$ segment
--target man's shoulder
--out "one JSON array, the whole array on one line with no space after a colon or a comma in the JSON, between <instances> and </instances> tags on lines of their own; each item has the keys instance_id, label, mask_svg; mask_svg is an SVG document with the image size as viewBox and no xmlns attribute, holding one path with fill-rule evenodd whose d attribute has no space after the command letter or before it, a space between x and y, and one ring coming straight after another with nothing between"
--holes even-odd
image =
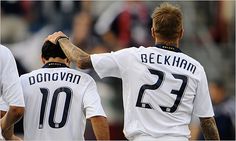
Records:
<instances>
[{"instance_id":1,"label":"man's shoulder","mask_svg":"<svg viewBox=\"0 0 236 141\"><path fill-rule=\"evenodd\" d=\"M6 47L0 44L0 50L3 52L10 52L10 50Z\"/></svg>"},{"instance_id":2,"label":"man's shoulder","mask_svg":"<svg viewBox=\"0 0 236 141\"><path fill-rule=\"evenodd\" d=\"M80 70L69 68L64 68L64 72L65 71L68 73L73 73L73 74L81 76L83 79L89 80L93 79L92 80L94 79L88 74L87 73Z\"/></svg>"},{"instance_id":3,"label":"man's shoulder","mask_svg":"<svg viewBox=\"0 0 236 141\"><path fill-rule=\"evenodd\" d=\"M20 76L21 82L23 83L27 81L32 78L33 79L44 79L50 77L50 78L55 77L59 77L64 79L68 79L72 78L77 80L77 79L83 82L84 83L89 83L94 80L90 75L84 72L77 70L69 68L39 68L41 69L34 70L28 73L24 74ZM53 75L55 74L56 76Z\"/></svg>"},{"instance_id":4,"label":"man's shoulder","mask_svg":"<svg viewBox=\"0 0 236 141\"><path fill-rule=\"evenodd\" d=\"M177 52L161 49L154 46L149 46L147 47L141 46L137 48L134 47L133 50L136 50L142 52L144 51L149 52L153 52L155 49L155 51L158 50L158 51L168 54L169 56L171 51L172 55L180 57L184 57L183 58L188 60L192 62L197 65L202 67L202 65L197 60L183 52L179 51L181 52Z\"/></svg>"},{"instance_id":5,"label":"man's shoulder","mask_svg":"<svg viewBox=\"0 0 236 141\"><path fill-rule=\"evenodd\" d=\"M8 57L12 57L11 56L13 57L11 52L10 49L9 49L6 47L2 45L0 45L0 57L4 58L5 60L7 56Z\"/></svg>"},{"instance_id":6,"label":"man's shoulder","mask_svg":"<svg viewBox=\"0 0 236 141\"><path fill-rule=\"evenodd\" d=\"M159 48L154 46L149 46L151 47L140 47L139 49L141 53L146 53L154 55L152 54L154 54L158 55L156 57L160 60L164 61L166 63L169 59L169 63L173 65L173 64L177 64L177 68L184 68L186 70L190 70L196 68L196 72L200 72L199 73L199 74L203 74L201 73L204 72L204 68L198 60L197 60L185 53L180 50L181 51L176 51ZM196 74L198 73L194 73Z\"/></svg>"},{"instance_id":7,"label":"man's shoulder","mask_svg":"<svg viewBox=\"0 0 236 141\"><path fill-rule=\"evenodd\" d=\"M28 77L32 76L38 72L39 72L39 69L34 70L32 71L21 75L20 78L22 80Z\"/></svg>"},{"instance_id":8,"label":"man's shoulder","mask_svg":"<svg viewBox=\"0 0 236 141\"><path fill-rule=\"evenodd\" d=\"M141 51L144 47L142 46L138 47L130 47L118 50L118 51L112 52L110 53L114 53L116 56L125 57L123 56L127 57L130 57L130 54L136 54L136 53Z\"/></svg>"},{"instance_id":9,"label":"man's shoulder","mask_svg":"<svg viewBox=\"0 0 236 141\"><path fill-rule=\"evenodd\" d=\"M129 48L124 48L116 51L114 52L121 53L125 53L132 52L138 49L137 47L127 47Z\"/></svg>"}]
</instances>

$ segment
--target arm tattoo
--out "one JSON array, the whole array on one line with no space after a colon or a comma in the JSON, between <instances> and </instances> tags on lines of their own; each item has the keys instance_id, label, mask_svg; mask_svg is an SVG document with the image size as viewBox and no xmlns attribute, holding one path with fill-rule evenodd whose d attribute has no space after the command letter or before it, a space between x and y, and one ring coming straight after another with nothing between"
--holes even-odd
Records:
<instances>
[{"instance_id":1,"label":"arm tattoo","mask_svg":"<svg viewBox=\"0 0 236 141\"><path fill-rule=\"evenodd\" d=\"M203 134L206 140L220 140L219 134L218 131L215 121L214 117L209 117L211 118L200 118L200 122Z\"/></svg>"},{"instance_id":2,"label":"arm tattoo","mask_svg":"<svg viewBox=\"0 0 236 141\"><path fill-rule=\"evenodd\" d=\"M62 49L67 57L68 57L68 59L77 64L79 68L84 69L90 68L92 67L92 63L90 57L90 55L85 52L71 43L67 38L62 38L58 40Z\"/></svg>"}]
</instances>

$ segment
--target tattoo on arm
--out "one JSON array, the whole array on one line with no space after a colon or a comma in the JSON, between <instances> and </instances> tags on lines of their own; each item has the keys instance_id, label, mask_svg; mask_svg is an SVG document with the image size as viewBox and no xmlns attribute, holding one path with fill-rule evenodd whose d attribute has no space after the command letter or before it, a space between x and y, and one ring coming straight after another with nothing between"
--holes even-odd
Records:
<instances>
[{"instance_id":1,"label":"tattoo on arm","mask_svg":"<svg viewBox=\"0 0 236 141\"><path fill-rule=\"evenodd\" d=\"M200 122L203 134L206 140L220 140L219 134L218 131L215 121L214 117L209 117L211 118L200 118Z\"/></svg>"},{"instance_id":2,"label":"tattoo on arm","mask_svg":"<svg viewBox=\"0 0 236 141\"><path fill-rule=\"evenodd\" d=\"M90 57L90 55L85 52L71 43L67 38L62 38L58 40L62 49L67 57L68 57L68 59L77 64L79 68L84 69L90 68L92 67L92 63Z\"/></svg>"}]
</instances>

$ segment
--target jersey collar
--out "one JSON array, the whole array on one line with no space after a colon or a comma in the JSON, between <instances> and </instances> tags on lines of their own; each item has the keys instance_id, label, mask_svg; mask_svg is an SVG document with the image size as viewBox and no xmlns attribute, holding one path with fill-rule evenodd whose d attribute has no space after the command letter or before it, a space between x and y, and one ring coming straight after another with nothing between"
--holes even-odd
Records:
<instances>
[{"instance_id":1,"label":"jersey collar","mask_svg":"<svg viewBox=\"0 0 236 141\"><path fill-rule=\"evenodd\" d=\"M155 47L167 50L177 52L182 52L180 49L175 46L169 46L168 44L168 46L164 44L156 44Z\"/></svg>"},{"instance_id":2,"label":"jersey collar","mask_svg":"<svg viewBox=\"0 0 236 141\"><path fill-rule=\"evenodd\" d=\"M64 67L69 68L66 64L57 62L48 62L50 63L46 63L42 68L66 68Z\"/></svg>"}]
</instances>

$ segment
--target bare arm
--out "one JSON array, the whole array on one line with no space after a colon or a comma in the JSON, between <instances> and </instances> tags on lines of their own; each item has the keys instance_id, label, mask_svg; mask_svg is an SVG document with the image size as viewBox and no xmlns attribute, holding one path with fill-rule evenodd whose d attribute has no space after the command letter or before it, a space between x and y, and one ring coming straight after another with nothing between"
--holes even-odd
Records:
<instances>
[{"instance_id":1,"label":"bare arm","mask_svg":"<svg viewBox=\"0 0 236 141\"><path fill-rule=\"evenodd\" d=\"M6 140L17 140L21 141L21 138L18 137L14 135L14 126L12 126L6 131L5 131L3 136L4 136ZM5 111L0 111L1 115L0 118L3 118L7 112Z\"/></svg>"},{"instance_id":2,"label":"bare arm","mask_svg":"<svg viewBox=\"0 0 236 141\"><path fill-rule=\"evenodd\" d=\"M0 111L0 115L1 113L0 118L1 118L5 117L3 116L8 112L4 111Z\"/></svg>"},{"instance_id":3,"label":"bare arm","mask_svg":"<svg viewBox=\"0 0 236 141\"><path fill-rule=\"evenodd\" d=\"M12 140L21 141L23 140L19 137L15 135L14 134L14 126L13 126L7 130L3 135L6 141L7 140Z\"/></svg>"},{"instance_id":4,"label":"bare arm","mask_svg":"<svg viewBox=\"0 0 236 141\"><path fill-rule=\"evenodd\" d=\"M102 116L97 116L90 118L92 124L93 130L97 140L110 140L109 126L108 123L107 118Z\"/></svg>"},{"instance_id":5,"label":"bare arm","mask_svg":"<svg viewBox=\"0 0 236 141\"><path fill-rule=\"evenodd\" d=\"M217 127L215 121L214 117L210 117L208 118L200 118L200 123L202 130L204 136L206 140L220 140L220 139Z\"/></svg>"},{"instance_id":6,"label":"bare arm","mask_svg":"<svg viewBox=\"0 0 236 141\"><path fill-rule=\"evenodd\" d=\"M196 123L191 123L189 126L189 128L191 132L191 136L190 140L197 140L200 132L201 131L200 128L198 124L196 126Z\"/></svg>"},{"instance_id":7,"label":"bare arm","mask_svg":"<svg viewBox=\"0 0 236 141\"><path fill-rule=\"evenodd\" d=\"M10 137L14 136L14 126L10 127L7 131L4 132L4 135L3 135L6 140L8 140L13 139ZM1 115L0 119L1 118L3 118L6 114L8 112L4 111L0 111Z\"/></svg>"},{"instance_id":8,"label":"bare arm","mask_svg":"<svg viewBox=\"0 0 236 141\"><path fill-rule=\"evenodd\" d=\"M59 43L66 56L68 57L70 61L75 62L78 66L79 68L84 69L90 68L92 67L92 63L90 57L90 55L79 48L71 43L68 39L66 35L63 32L59 31L60 32L56 32L48 36L45 41L47 41L47 40L55 44Z\"/></svg>"},{"instance_id":9,"label":"bare arm","mask_svg":"<svg viewBox=\"0 0 236 141\"><path fill-rule=\"evenodd\" d=\"M66 55L69 59L70 60L73 62L77 63L78 67L82 69L92 68L90 67L92 67L91 58L90 60L90 55L85 52L71 43L67 38L62 38L57 41L59 42L62 49Z\"/></svg>"},{"instance_id":10,"label":"bare arm","mask_svg":"<svg viewBox=\"0 0 236 141\"><path fill-rule=\"evenodd\" d=\"M5 139L10 139L12 140L14 136L13 131L14 127L13 129L15 123L19 121L22 117L24 112L24 108L23 107L19 107L11 106L10 107L8 111L3 117L1 120L2 134Z\"/></svg>"}]
</instances>

